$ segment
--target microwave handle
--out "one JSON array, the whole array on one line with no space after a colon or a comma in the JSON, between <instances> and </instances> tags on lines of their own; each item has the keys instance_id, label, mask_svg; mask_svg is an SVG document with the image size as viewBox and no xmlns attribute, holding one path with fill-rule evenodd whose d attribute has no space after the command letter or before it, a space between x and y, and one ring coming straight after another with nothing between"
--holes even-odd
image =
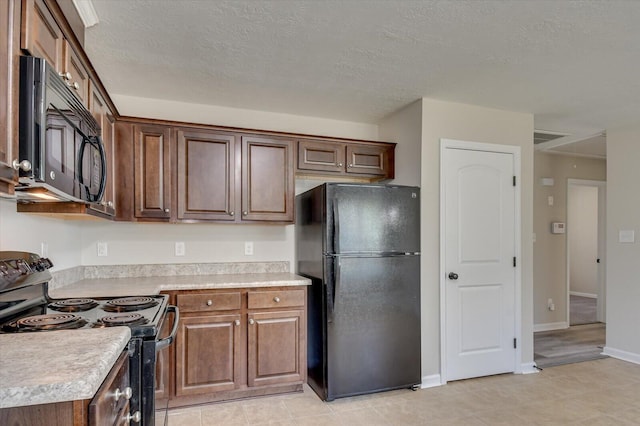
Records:
<instances>
[{"instance_id":1,"label":"microwave handle","mask_svg":"<svg viewBox=\"0 0 640 426\"><path fill-rule=\"evenodd\" d=\"M88 200L90 202L96 202L100 201L104 194L106 187L106 154L103 143L99 137L95 136L96 137L84 137L81 144L78 155L78 171L79 169L78 178L79 184L87 190ZM88 187L84 184L83 173L83 162L85 146L88 143L95 146L99 149L101 165L101 176L100 187L98 193L95 197L88 193Z\"/></svg>"}]
</instances>

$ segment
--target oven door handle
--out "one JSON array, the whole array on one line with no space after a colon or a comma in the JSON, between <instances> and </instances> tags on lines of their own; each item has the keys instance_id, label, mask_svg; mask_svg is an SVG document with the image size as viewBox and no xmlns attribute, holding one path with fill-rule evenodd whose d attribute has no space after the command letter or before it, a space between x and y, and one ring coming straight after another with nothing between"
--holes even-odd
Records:
<instances>
[{"instance_id":1,"label":"oven door handle","mask_svg":"<svg viewBox=\"0 0 640 426\"><path fill-rule=\"evenodd\" d=\"M178 330L179 320L179 309L175 306L171 305L167 307L167 313L173 312L175 317L173 326L171 332L169 336L156 342L156 352L161 350L171 345L175 339Z\"/></svg>"}]
</instances>

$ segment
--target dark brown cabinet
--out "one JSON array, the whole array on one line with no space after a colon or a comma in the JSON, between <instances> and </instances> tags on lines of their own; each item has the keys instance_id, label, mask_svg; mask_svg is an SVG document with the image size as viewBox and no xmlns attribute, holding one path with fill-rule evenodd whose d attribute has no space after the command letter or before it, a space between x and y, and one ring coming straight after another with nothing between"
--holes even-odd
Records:
<instances>
[{"instance_id":1,"label":"dark brown cabinet","mask_svg":"<svg viewBox=\"0 0 640 426\"><path fill-rule=\"evenodd\" d=\"M51 13L48 9L43 0L22 0L23 11L22 16L22 48L27 51L33 56L44 58L55 70L61 72L63 68L64 56L64 37L62 32Z\"/></svg>"},{"instance_id":2,"label":"dark brown cabinet","mask_svg":"<svg viewBox=\"0 0 640 426\"><path fill-rule=\"evenodd\" d=\"M63 41L63 61L60 73L73 93L78 97L85 106L91 104L90 93L90 81L89 76L77 53L73 49L70 43L66 40Z\"/></svg>"},{"instance_id":3,"label":"dark brown cabinet","mask_svg":"<svg viewBox=\"0 0 640 426\"><path fill-rule=\"evenodd\" d=\"M390 143L347 142L328 140L324 141L316 140L298 140L298 158L296 173L302 175L323 175L327 176L336 175L348 177L368 179L373 181L390 179L394 178L394 153L395 145Z\"/></svg>"},{"instance_id":4,"label":"dark brown cabinet","mask_svg":"<svg viewBox=\"0 0 640 426\"><path fill-rule=\"evenodd\" d=\"M92 205L88 208L99 212L108 216L114 216L116 207L116 191L115 178L116 170L115 166L116 162L114 141L115 133L115 119L107 104L95 85L91 85L89 101L89 109L101 128L101 136L104 146L106 157L106 164L107 170L104 195L100 204Z\"/></svg>"},{"instance_id":5,"label":"dark brown cabinet","mask_svg":"<svg viewBox=\"0 0 640 426\"><path fill-rule=\"evenodd\" d=\"M169 398L169 406L173 407L301 390L306 377L306 288L273 287L269 288L171 292L181 313L180 322L174 352L173 365L175 384Z\"/></svg>"},{"instance_id":6,"label":"dark brown cabinet","mask_svg":"<svg viewBox=\"0 0 640 426\"><path fill-rule=\"evenodd\" d=\"M177 173L178 187L177 191L178 205L177 219L182 220L210 220L235 221L236 163L236 135L198 130L177 130L178 148Z\"/></svg>"},{"instance_id":7,"label":"dark brown cabinet","mask_svg":"<svg viewBox=\"0 0 640 426\"><path fill-rule=\"evenodd\" d=\"M294 140L251 136L242 136L242 220L259 221L257 220L291 222L294 218L293 206L295 194L293 155Z\"/></svg>"},{"instance_id":8,"label":"dark brown cabinet","mask_svg":"<svg viewBox=\"0 0 640 426\"><path fill-rule=\"evenodd\" d=\"M20 21L21 3L14 1L2 1L0 5L0 194L13 194L13 189L17 181L17 173L13 167L13 161L18 159L18 99L20 32Z\"/></svg>"},{"instance_id":9,"label":"dark brown cabinet","mask_svg":"<svg viewBox=\"0 0 640 426\"><path fill-rule=\"evenodd\" d=\"M157 125L136 125L133 130L134 136L134 164L133 168L134 178L134 210L136 218L146 218L169 219L171 215L171 172L172 168L171 147L171 128Z\"/></svg>"}]
</instances>

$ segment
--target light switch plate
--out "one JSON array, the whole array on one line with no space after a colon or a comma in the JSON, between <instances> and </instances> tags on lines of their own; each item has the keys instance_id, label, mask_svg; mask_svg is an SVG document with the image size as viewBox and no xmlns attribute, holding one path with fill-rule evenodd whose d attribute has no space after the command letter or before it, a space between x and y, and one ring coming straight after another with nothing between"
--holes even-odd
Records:
<instances>
[{"instance_id":1,"label":"light switch plate","mask_svg":"<svg viewBox=\"0 0 640 426\"><path fill-rule=\"evenodd\" d=\"M96 243L97 249L97 256L101 257L105 257L108 256L108 243L106 242L100 242L100 241Z\"/></svg>"},{"instance_id":2,"label":"light switch plate","mask_svg":"<svg viewBox=\"0 0 640 426\"><path fill-rule=\"evenodd\" d=\"M634 243L635 241L635 231L633 230L620 230L619 233L619 242L622 243Z\"/></svg>"},{"instance_id":3,"label":"light switch plate","mask_svg":"<svg viewBox=\"0 0 640 426\"><path fill-rule=\"evenodd\" d=\"M253 242L245 242L244 250L244 254L247 255L253 255L254 253L254 251Z\"/></svg>"}]
</instances>

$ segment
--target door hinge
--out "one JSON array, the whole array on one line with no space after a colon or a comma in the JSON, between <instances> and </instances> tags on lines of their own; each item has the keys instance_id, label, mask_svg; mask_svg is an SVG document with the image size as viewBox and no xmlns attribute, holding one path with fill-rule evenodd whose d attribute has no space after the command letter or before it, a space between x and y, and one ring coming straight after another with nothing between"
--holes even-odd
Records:
<instances>
[{"instance_id":1,"label":"door hinge","mask_svg":"<svg viewBox=\"0 0 640 426\"><path fill-rule=\"evenodd\" d=\"M516 184L516 176L513 176L513 185L515 188Z\"/></svg>"},{"instance_id":2,"label":"door hinge","mask_svg":"<svg viewBox=\"0 0 640 426\"><path fill-rule=\"evenodd\" d=\"M515 337L513 340L513 348L516 349L517 347L517 340Z\"/></svg>"},{"instance_id":3,"label":"door hinge","mask_svg":"<svg viewBox=\"0 0 640 426\"><path fill-rule=\"evenodd\" d=\"M513 257L513 267L516 267L516 257Z\"/></svg>"}]
</instances>

